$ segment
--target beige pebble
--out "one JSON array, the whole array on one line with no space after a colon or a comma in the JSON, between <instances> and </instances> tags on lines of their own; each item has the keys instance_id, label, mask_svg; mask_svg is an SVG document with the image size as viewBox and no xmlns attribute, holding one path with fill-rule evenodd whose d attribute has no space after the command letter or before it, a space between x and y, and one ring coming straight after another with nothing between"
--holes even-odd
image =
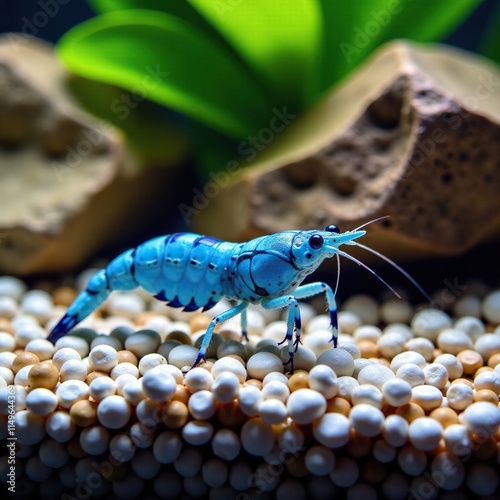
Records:
<instances>
[{"instance_id":1,"label":"beige pebble","mask_svg":"<svg viewBox=\"0 0 500 500\"><path fill-rule=\"evenodd\" d=\"M31 369L28 374L28 382L31 388L40 388L53 389L58 382L59 378L59 372L55 366L53 365L51 361L43 361L43 362L35 364Z\"/></svg>"},{"instance_id":2,"label":"beige pebble","mask_svg":"<svg viewBox=\"0 0 500 500\"><path fill-rule=\"evenodd\" d=\"M20 352L13 361L11 369L15 375L18 371L26 366L31 365L35 365L41 362L37 356L30 352Z\"/></svg>"}]
</instances>

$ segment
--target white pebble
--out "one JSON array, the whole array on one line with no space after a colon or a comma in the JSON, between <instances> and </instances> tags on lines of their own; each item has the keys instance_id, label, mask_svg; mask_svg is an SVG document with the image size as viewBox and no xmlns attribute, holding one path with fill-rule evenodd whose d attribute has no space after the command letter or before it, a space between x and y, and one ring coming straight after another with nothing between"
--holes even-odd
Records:
<instances>
[{"instance_id":1,"label":"white pebble","mask_svg":"<svg viewBox=\"0 0 500 500\"><path fill-rule=\"evenodd\" d=\"M468 407L461 415L465 426L472 432L482 436L495 434L500 425L500 410L498 407L487 402L475 402Z\"/></svg>"},{"instance_id":2,"label":"white pebble","mask_svg":"<svg viewBox=\"0 0 500 500\"><path fill-rule=\"evenodd\" d=\"M79 441L83 451L90 455L99 455L107 451L110 438L109 431L104 427L100 425L93 425L93 426L84 428L81 433Z\"/></svg>"},{"instance_id":3,"label":"white pebble","mask_svg":"<svg viewBox=\"0 0 500 500\"><path fill-rule=\"evenodd\" d=\"M315 365L326 365L333 369L337 377L344 376L351 376L354 370L354 360L350 353L345 350L332 348L322 353L318 358Z\"/></svg>"},{"instance_id":4,"label":"white pebble","mask_svg":"<svg viewBox=\"0 0 500 500\"><path fill-rule=\"evenodd\" d=\"M453 354L445 353L438 356L433 362L441 364L447 369L448 373L449 380L452 381L456 379L456 378L460 378L463 372L463 367L459 360Z\"/></svg>"},{"instance_id":5,"label":"white pebble","mask_svg":"<svg viewBox=\"0 0 500 500\"><path fill-rule=\"evenodd\" d=\"M488 389L493 391L497 396L500 395L500 374L496 371L484 371L476 376L474 379L474 387L476 391L484 389Z\"/></svg>"},{"instance_id":6,"label":"white pebble","mask_svg":"<svg viewBox=\"0 0 500 500\"><path fill-rule=\"evenodd\" d=\"M399 407L410 402L412 395L412 388L410 384L406 381L402 379L398 378L393 378L395 379L390 379L385 382L382 387L382 394L388 404L394 407Z\"/></svg>"},{"instance_id":7,"label":"white pebble","mask_svg":"<svg viewBox=\"0 0 500 500\"><path fill-rule=\"evenodd\" d=\"M34 365L27 365L22 368L15 374L13 384L17 385L26 387L29 385L28 376L31 369ZM5 378L9 377L9 370L2 368L0 372L3 376ZM10 381L8 385L12 385L12 381Z\"/></svg>"},{"instance_id":8,"label":"white pebble","mask_svg":"<svg viewBox=\"0 0 500 500\"><path fill-rule=\"evenodd\" d=\"M353 333L354 338L358 343L363 340L367 340L376 343L381 336L382 332L380 328L376 326L370 325L362 325L356 329Z\"/></svg>"},{"instance_id":9,"label":"white pebble","mask_svg":"<svg viewBox=\"0 0 500 500\"><path fill-rule=\"evenodd\" d=\"M272 380L263 386L262 390L262 394L263 400L271 399L275 399L279 400L285 404L290 394L290 391L287 384L277 380Z\"/></svg>"},{"instance_id":10,"label":"white pebble","mask_svg":"<svg viewBox=\"0 0 500 500\"><path fill-rule=\"evenodd\" d=\"M139 402L143 400L147 397L143 390L142 379L128 383L122 390L122 394L126 401L135 406L137 406Z\"/></svg>"},{"instance_id":11,"label":"white pebble","mask_svg":"<svg viewBox=\"0 0 500 500\"><path fill-rule=\"evenodd\" d=\"M160 354L156 353L151 353L147 354L140 359L138 367L140 374L143 375L149 370L159 365L167 364L166 358Z\"/></svg>"},{"instance_id":12,"label":"white pebble","mask_svg":"<svg viewBox=\"0 0 500 500\"><path fill-rule=\"evenodd\" d=\"M53 356L52 360L52 364L59 370L60 370L63 364L67 361L73 359L77 360L81 360L81 356L74 348L65 347L56 351Z\"/></svg>"},{"instance_id":13,"label":"white pebble","mask_svg":"<svg viewBox=\"0 0 500 500\"><path fill-rule=\"evenodd\" d=\"M347 444L350 438L350 432L351 426L350 421L347 417L340 413L327 413L313 422L313 432L314 436L319 443L330 448L339 448Z\"/></svg>"},{"instance_id":14,"label":"white pebble","mask_svg":"<svg viewBox=\"0 0 500 500\"><path fill-rule=\"evenodd\" d=\"M112 395L101 400L97 408L97 417L100 423L107 428L112 429L118 429L126 425L130 418L131 412L130 404L121 396L117 395Z\"/></svg>"},{"instance_id":15,"label":"white pebble","mask_svg":"<svg viewBox=\"0 0 500 500\"><path fill-rule=\"evenodd\" d=\"M423 309L414 315L411 321L411 326L417 336L425 337L434 342L435 342L439 333L447 328L452 327L452 320L446 313L438 309Z\"/></svg>"},{"instance_id":16,"label":"white pebble","mask_svg":"<svg viewBox=\"0 0 500 500\"><path fill-rule=\"evenodd\" d=\"M476 340L478 336L485 333L485 326L483 322L477 317L464 315L464 316L457 320L453 328L464 331L468 335L472 341Z\"/></svg>"},{"instance_id":17,"label":"white pebble","mask_svg":"<svg viewBox=\"0 0 500 500\"><path fill-rule=\"evenodd\" d=\"M207 420L212 417L215 413L217 407L217 403L213 395L210 391L205 390L201 390L191 395L188 402L188 407L189 411L194 418L201 420Z\"/></svg>"},{"instance_id":18,"label":"white pebble","mask_svg":"<svg viewBox=\"0 0 500 500\"><path fill-rule=\"evenodd\" d=\"M155 330L139 330L126 338L125 343L125 349L134 353L139 359L150 353L156 352L161 343L161 337ZM194 361L194 358L191 362L191 365Z\"/></svg>"},{"instance_id":19,"label":"white pebble","mask_svg":"<svg viewBox=\"0 0 500 500\"><path fill-rule=\"evenodd\" d=\"M102 345L106 345L113 348L118 351L123 349L123 345L120 339L114 336L106 334L100 334L93 338L90 344L90 350Z\"/></svg>"},{"instance_id":20,"label":"white pebble","mask_svg":"<svg viewBox=\"0 0 500 500\"><path fill-rule=\"evenodd\" d=\"M87 341L83 338L71 335L67 335L57 340L57 341L54 347L56 351L57 351L63 348L69 348L73 349L79 353L82 358L86 357L89 353L89 345Z\"/></svg>"},{"instance_id":21,"label":"white pebble","mask_svg":"<svg viewBox=\"0 0 500 500\"><path fill-rule=\"evenodd\" d=\"M243 365L237 360L233 358L229 357L225 357L216 361L212 367L211 372L214 378L217 378L220 373L227 371L234 373L237 376L240 383L244 383L247 377L247 371Z\"/></svg>"},{"instance_id":22,"label":"white pebble","mask_svg":"<svg viewBox=\"0 0 500 500\"><path fill-rule=\"evenodd\" d=\"M357 315L363 324L377 324L379 321L379 303L369 295L359 294L351 297L343 304L342 311L348 311Z\"/></svg>"},{"instance_id":23,"label":"white pebble","mask_svg":"<svg viewBox=\"0 0 500 500\"><path fill-rule=\"evenodd\" d=\"M35 388L29 392L26 398L26 407L30 412L40 416L45 416L53 412L56 408L58 404L58 400L55 394L51 391L47 389L43 388Z\"/></svg>"},{"instance_id":24,"label":"white pebble","mask_svg":"<svg viewBox=\"0 0 500 500\"><path fill-rule=\"evenodd\" d=\"M184 383L187 389L192 393L202 390L209 390L214 382L214 378L212 374L207 370L200 367L196 367L187 372L184 378Z\"/></svg>"},{"instance_id":25,"label":"white pebble","mask_svg":"<svg viewBox=\"0 0 500 500\"><path fill-rule=\"evenodd\" d=\"M411 305L407 302L403 300L396 298L391 298L386 300L381 304L380 309L380 313L382 320L386 323L405 323L409 321L413 312Z\"/></svg>"},{"instance_id":26,"label":"white pebble","mask_svg":"<svg viewBox=\"0 0 500 500\"><path fill-rule=\"evenodd\" d=\"M118 364L118 353L112 346L102 344L95 347L90 351L89 358L90 371L100 371L108 373Z\"/></svg>"},{"instance_id":27,"label":"white pebble","mask_svg":"<svg viewBox=\"0 0 500 500\"><path fill-rule=\"evenodd\" d=\"M205 444L210 441L213 435L214 431L213 425L208 422L204 421L196 420L190 420L182 429L182 435L185 441L189 444L195 446L199 446Z\"/></svg>"},{"instance_id":28,"label":"white pebble","mask_svg":"<svg viewBox=\"0 0 500 500\"><path fill-rule=\"evenodd\" d=\"M304 434L300 428L295 425L283 426L277 435L278 445L280 449L288 453L298 453L303 449L305 438ZM314 426L316 426L319 420L320 420L324 417L322 417L315 422Z\"/></svg>"},{"instance_id":29,"label":"white pebble","mask_svg":"<svg viewBox=\"0 0 500 500\"><path fill-rule=\"evenodd\" d=\"M115 379L114 379L116 386L116 394L121 395L123 395L123 392L128 385L137 381L137 378L133 375L126 373L121 375L120 375Z\"/></svg>"},{"instance_id":30,"label":"white pebble","mask_svg":"<svg viewBox=\"0 0 500 500\"><path fill-rule=\"evenodd\" d=\"M16 342L18 346L24 348L27 344L33 340L38 339L45 339L46 333L40 326L36 325L27 324L15 329L15 336Z\"/></svg>"},{"instance_id":31,"label":"white pebble","mask_svg":"<svg viewBox=\"0 0 500 500\"><path fill-rule=\"evenodd\" d=\"M349 341L350 342L345 342L339 343L339 349L343 349L349 352L354 360L358 359L362 356L361 355L360 351L355 342Z\"/></svg>"},{"instance_id":32,"label":"white pebble","mask_svg":"<svg viewBox=\"0 0 500 500\"><path fill-rule=\"evenodd\" d=\"M16 411L24 410L26 406L27 389L23 386L15 385L11 385L0 389L0 415L9 415L12 410L12 405L13 403Z\"/></svg>"},{"instance_id":33,"label":"white pebble","mask_svg":"<svg viewBox=\"0 0 500 500\"><path fill-rule=\"evenodd\" d=\"M338 378L334 371L330 366L324 365L317 365L309 371L308 383L310 388L322 394L327 399L334 397L338 391Z\"/></svg>"},{"instance_id":34,"label":"white pebble","mask_svg":"<svg viewBox=\"0 0 500 500\"><path fill-rule=\"evenodd\" d=\"M111 295L108 304L108 310L111 315L121 316L133 319L145 310L145 304L143 299L135 293L116 293Z\"/></svg>"},{"instance_id":35,"label":"white pebble","mask_svg":"<svg viewBox=\"0 0 500 500\"><path fill-rule=\"evenodd\" d=\"M158 462L164 464L173 463L178 457L182 449L182 441L178 434L172 431L165 431L158 435L154 443L153 452L155 457Z\"/></svg>"},{"instance_id":36,"label":"white pebble","mask_svg":"<svg viewBox=\"0 0 500 500\"><path fill-rule=\"evenodd\" d=\"M383 400L382 394L380 390L376 387L372 385L368 384L363 384L353 388L351 395L351 400L353 405L368 404L380 409L382 408Z\"/></svg>"},{"instance_id":37,"label":"white pebble","mask_svg":"<svg viewBox=\"0 0 500 500\"><path fill-rule=\"evenodd\" d=\"M247 362L247 370L250 377L262 380L268 373L275 372L283 372L284 368L283 363L279 357L269 352L261 351L251 356Z\"/></svg>"},{"instance_id":38,"label":"white pebble","mask_svg":"<svg viewBox=\"0 0 500 500\"><path fill-rule=\"evenodd\" d=\"M453 304L453 312L456 317L461 317L468 316L477 318L481 316L481 299L475 295L465 295L458 298Z\"/></svg>"},{"instance_id":39,"label":"white pebble","mask_svg":"<svg viewBox=\"0 0 500 500\"><path fill-rule=\"evenodd\" d=\"M477 337L474 344L474 348L485 360L489 359L492 355L500 352L500 335L496 334L486 333Z\"/></svg>"},{"instance_id":40,"label":"white pebble","mask_svg":"<svg viewBox=\"0 0 500 500\"><path fill-rule=\"evenodd\" d=\"M258 411L261 419L265 422L271 425L276 425L282 423L286 418L288 414L287 409L285 405L281 400L275 399L268 399L263 401L259 404Z\"/></svg>"},{"instance_id":41,"label":"white pebble","mask_svg":"<svg viewBox=\"0 0 500 500\"><path fill-rule=\"evenodd\" d=\"M182 386L183 382L184 376L181 370L177 367L173 365L169 364L160 364L156 367L160 369L161 369L170 374L173 376L177 384L181 384Z\"/></svg>"},{"instance_id":42,"label":"white pebble","mask_svg":"<svg viewBox=\"0 0 500 500\"><path fill-rule=\"evenodd\" d=\"M13 352L0 352L0 367L5 367L3 368L11 369L13 360L15 359L17 355Z\"/></svg>"},{"instance_id":43,"label":"white pebble","mask_svg":"<svg viewBox=\"0 0 500 500\"><path fill-rule=\"evenodd\" d=\"M216 432L212 440L211 445L214 455L226 461L234 460L240 453L241 447L240 437L233 431L229 429L222 429ZM260 434L257 431L256 434Z\"/></svg>"},{"instance_id":44,"label":"white pebble","mask_svg":"<svg viewBox=\"0 0 500 500\"><path fill-rule=\"evenodd\" d=\"M58 399L60 405L64 408L69 408L75 403L83 399L87 399L89 394L89 389L88 385L84 382L79 380L69 380L64 382L63 382L57 387L56 391L56 395Z\"/></svg>"},{"instance_id":45,"label":"white pebble","mask_svg":"<svg viewBox=\"0 0 500 500\"><path fill-rule=\"evenodd\" d=\"M427 385L431 385L440 389L444 387L448 381L448 371L445 366L440 363L431 363L423 368L423 370L425 377L425 382Z\"/></svg>"},{"instance_id":46,"label":"white pebble","mask_svg":"<svg viewBox=\"0 0 500 500\"><path fill-rule=\"evenodd\" d=\"M437 343L438 347L444 351L455 355L464 350L469 349L473 346L472 341L468 334L462 330L455 328L447 328L439 333L437 339Z\"/></svg>"},{"instance_id":47,"label":"white pebble","mask_svg":"<svg viewBox=\"0 0 500 500\"><path fill-rule=\"evenodd\" d=\"M282 373L280 372L270 372L270 373L266 375L262 381L263 386L264 386L273 381L277 381L282 383L283 384L288 385L288 377Z\"/></svg>"},{"instance_id":48,"label":"white pebble","mask_svg":"<svg viewBox=\"0 0 500 500\"><path fill-rule=\"evenodd\" d=\"M449 451L458 456L466 456L470 453L473 442L467 427L461 424L452 424L443 429L443 437Z\"/></svg>"},{"instance_id":49,"label":"white pebble","mask_svg":"<svg viewBox=\"0 0 500 500\"><path fill-rule=\"evenodd\" d=\"M382 434L386 442L392 446L396 447L400 447L405 444L408 438L408 431L409 425L407 421L401 415L392 414L387 417L383 425Z\"/></svg>"},{"instance_id":50,"label":"white pebble","mask_svg":"<svg viewBox=\"0 0 500 500\"><path fill-rule=\"evenodd\" d=\"M13 352L16 346L16 341L14 337L14 336L9 333L5 332L0 332L0 352Z\"/></svg>"},{"instance_id":51,"label":"white pebble","mask_svg":"<svg viewBox=\"0 0 500 500\"><path fill-rule=\"evenodd\" d=\"M422 407L426 411L431 411L441 406L443 399L443 395L441 391L437 388L433 386L427 385L420 385L412 388L412 397L411 402L415 403Z\"/></svg>"},{"instance_id":52,"label":"white pebble","mask_svg":"<svg viewBox=\"0 0 500 500\"><path fill-rule=\"evenodd\" d=\"M339 311L338 314L338 324L339 332L346 334L352 334L363 322L359 315L349 311Z\"/></svg>"},{"instance_id":53,"label":"white pebble","mask_svg":"<svg viewBox=\"0 0 500 500\"><path fill-rule=\"evenodd\" d=\"M314 476L323 476L327 475L332 471L335 464L335 457L332 451L326 447L319 444L308 449L305 455L304 463L307 470Z\"/></svg>"},{"instance_id":54,"label":"white pebble","mask_svg":"<svg viewBox=\"0 0 500 500\"><path fill-rule=\"evenodd\" d=\"M47 292L43 290L29 290L21 297L20 305L23 312L34 317L43 324L50 318L53 307L53 303L51 295Z\"/></svg>"},{"instance_id":55,"label":"white pebble","mask_svg":"<svg viewBox=\"0 0 500 500\"><path fill-rule=\"evenodd\" d=\"M15 300L15 301L19 301L25 292L27 288L24 282L17 278L10 276L0 276L0 296L5 297L9 297Z\"/></svg>"},{"instance_id":56,"label":"white pebble","mask_svg":"<svg viewBox=\"0 0 500 500\"><path fill-rule=\"evenodd\" d=\"M492 323L499 324L500 322L500 290L494 290L484 297L482 304L482 312L487 321Z\"/></svg>"},{"instance_id":57,"label":"white pebble","mask_svg":"<svg viewBox=\"0 0 500 500\"><path fill-rule=\"evenodd\" d=\"M405 335L398 331L392 331L385 333L378 339L377 344L380 354L386 358L391 359L397 355L405 351L405 344L408 339Z\"/></svg>"},{"instance_id":58,"label":"white pebble","mask_svg":"<svg viewBox=\"0 0 500 500\"><path fill-rule=\"evenodd\" d=\"M316 316L309 321L306 326L306 333L313 333L319 330L329 330L331 321L329 315L322 314ZM284 328L282 332L286 331L286 323L282 322L284 323ZM280 340L283 338L283 334L280 339L276 340Z\"/></svg>"},{"instance_id":59,"label":"white pebble","mask_svg":"<svg viewBox=\"0 0 500 500\"><path fill-rule=\"evenodd\" d=\"M351 395L354 388L360 385L358 381L355 378L347 376L338 377L338 389L337 396L345 399L351 403Z\"/></svg>"},{"instance_id":60,"label":"white pebble","mask_svg":"<svg viewBox=\"0 0 500 500\"><path fill-rule=\"evenodd\" d=\"M76 427L68 413L64 411L57 411L48 416L45 426L48 435L57 441L63 443L69 441L75 433Z\"/></svg>"},{"instance_id":61,"label":"white pebble","mask_svg":"<svg viewBox=\"0 0 500 500\"><path fill-rule=\"evenodd\" d=\"M62 366L59 372L60 380L62 382L73 379L78 380L85 381L87 374L87 369L84 363L81 360L73 359L65 362Z\"/></svg>"},{"instance_id":62,"label":"white pebble","mask_svg":"<svg viewBox=\"0 0 500 500\"><path fill-rule=\"evenodd\" d=\"M15 380L14 374L10 368L0 367L0 379L4 381L5 382L5 386L14 384L14 378ZM27 376L29 372L29 371L33 365L28 365L29 367L25 376L23 375L21 376L23 380L23 382L27 381ZM17 385L27 386L26 385L28 384L24 383L17 383ZM22 380L18 377L18 381ZM20 371L23 369L19 370Z\"/></svg>"},{"instance_id":63,"label":"white pebble","mask_svg":"<svg viewBox=\"0 0 500 500\"><path fill-rule=\"evenodd\" d=\"M33 445L42 441L46 433L45 426L45 418L39 415L37 415L27 410L20 410L15 415L15 431L18 444L25 445Z\"/></svg>"},{"instance_id":64,"label":"white pebble","mask_svg":"<svg viewBox=\"0 0 500 500\"><path fill-rule=\"evenodd\" d=\"M473 389L466 384L461 382L456 382L458 383L451 384L447 390L446 395L448 406L456 410L464 410L468 406L473 403L474 397L474 393Z\"/></svg>"},{"instance_id":65,"label":"white pebble","mask_svg":"<svg viewBox=\"0 0 500 500\"><path fill-rule=\"evenodd\" d=\"M262 397L262 392L256 387L252 385L248 385L241 388L239 395L239 406L242 412L246 415L250 417L256 416L258 413L258 407L263 398Z\"/></svg>"},{"instance_id":66,"label":"white pebble","mask_svg":"<svg viewBox=\"0 0 500 500\"><path fill-rule=\"evenodd\" d=\"M332 334L331 330L318 330L313 333L306 334L302 336L303 345L308 348L318 357L325 351L332 347Z\"/></svg>"},{"instance_id":67,"label":"white pebble","mask_svg":"<svg viewBox=\"0 0 500 500\"><path fill-rule=\"evenodd\" d=\"M434 345L429 339L421 337L416 337L407 341L405 346L408 351L414 351L422 355L427 362L431 362L433 358L434 349Z\"/></svg>"},{"instance_id":68,"label":"white pebble","mask_svg":"<svg viewBox=\"0 0 500 500\"><path fill-rule=\"evenodd\" d=\"M405 341L406 342L415 336L413 331L407 324L403 323L391 323L386 326L383 330L383 334L393 333L397 333L403 337L404 337Z\"/></svg>"},{"instance_id":69,"label":"white pebble","mask_svg":"<svg viewBox=\"0 0 500 500\"><path fill-rule=\"evenodd\" d=\"M382 431L384 420L384 415L381 410L370 404L362 403L352 407L349 413L349 419L354 429L360 434L364 436L371 437L375 436Z\"/></svg>"},{"instance_id":70,"label":"white pebble","mask_svg":"<svg viewBox=\"0 0 500 500\"><path fill-rule=\"evenodd\" d=\"M122 362L124 363L119 363L115 366L113 368L110 373L110 377L115 380L120 376L127 374L131 375L135 378L139 378L139 371L138 367L134 364L129 362Z\"/></svg>"},{"instance_id":71,"label":"white pebble","mask_svg":"<svg viewBox=\"0 0 500 500\"><path fill-rule=\"evenodd\" d=\"M430 417L420 417L412 421L409 426L408 434L410 442L419 450L428 451L434 450L438 446L443 434L443 429L441 423Z\"/></svg>"},{"instance_id":72,"label":"white pebble","mask_svg":"<svg viewBox=\"0 0 500 500\"><path fill-rule=\"evenodd\" d=\"M89 386L89 396L97 402L99 402L105 398L112 395L116 394L116 384L113 379L108 377L102 376L98 377L91 382Z\"/></svg>"},{"instance_id":73,"label":"white pebble","mask_svg":"<svg viewBox=\"0 0 500 500\"><path fill-rule=\"evenodd\" d=\"M302 370L309 371L314 365L316 361L317 357L313 351L307 347L299 345L294 355L293 361L295 370ZM280 351L280 358L283 363L287 363L289 359L289 354L287 346L283 346Z\"/></svg>"},{"instance_id":74,"label":"white pebble","mask_svg":"<svg viewBox=\"0 0 500 500\"><path fill-rule=\"evenodd\" d=\"M135 453L136 448L132 440L129 435L125 434L117 434L110 440L109 447L110 456L118 463L124 463L130 461L133 457Z\"/></svg>"},{"instance_id":75,"label":"white pebble","mask_svg":"<svg viewBox=\"0 0 500 500\"><path fill-rule=\"evenodd\" d=\"M385 382L390 379L395 378L395 375L391 369L381 364L371 364L373 365L368 365L361 369L358 375L358 380L359 384L370 384L376 387L381 390Z\"/></svg>"},{"instance_id":76,"label":"white pebble","mask_svg":"<svg viewBox=\"0 0 500 500\"><path fill-rule=\"evenodd\" d=\"M221 372L215 380L211 387L211 391L217 401L221 403L228 403L234 400L238 395L240 391L240 384L238 378L234 373L230 372Z\"/></svg>"},{"instance_id":77,"label":"white pebble","mask_svg":"<svg viewBox=\"0 0 500 500\"><path fill-rule=\"evenodd\" d=\"M416 365L422 369L427 365L426 360L422 355L417 352L410 351L406 351L399 354L394 357L390 363L390 367L395 374L399 368L403 365L409 363Z\"/></svg>"},{"instance_id":78,"label":"white pebble","mask_svg":"<svg viewBox=\"0 0 500 500\"><path fill-rule=\"evenodd\" d=\"M417 476L422 473L425 469L427 464L427 456L425 452L417 449L411 445L407 445L400 450L398 454L397 460L400 467L405 474L413 476Z\"/></svg>"},{"instance_id":79,"label":"white pebble","mask_svg":"<svg viewBox=\"0 0 500 500\"><path fill-rule=\"evenodd\" d=\"M275 439L274 431L271 425L259 418L254 418L247 421L243 426L240 433L242 446L249 454L256 456L263 456L270 452L273 448Z\"/></svg>"},{"instance_id":80,"label":"white pebble","mask_svg":"<svg viewBox=\"0 0 500 500\"><path fill-rule=\"evenodd\" d=\"M45 339L36 339L29 342L25 347L25 351L30 352L34 354L38 357L40 361L48 360L52 358L55 352L55 348L53 344L49 341Z\"/></svg>"},{"instance_id":81,"label":"white pebble","mask_svg":"<svg viewBox=\"0 0 500 500\"><path fill-rule=\"evenodd\" d=\"M310 423L324 414L327 406L325 397L321 394L313 390L304 388L294 391L289 397L287 403L287 407L290 417L299 424L305 424Z\"/></svg>"},{"instance_id":82,"label":"white pebble","mask_svg":"<svg viewBox=\"0 0 500 500\"><path fill-rule=\"evenodd\" d=\"M174 377L160 366L158 366L145 373L142 379L144 393L151 399L157 402L165 402L170 400L174 395L176 388L176 381Z\"/></svg>"}]
</instances>

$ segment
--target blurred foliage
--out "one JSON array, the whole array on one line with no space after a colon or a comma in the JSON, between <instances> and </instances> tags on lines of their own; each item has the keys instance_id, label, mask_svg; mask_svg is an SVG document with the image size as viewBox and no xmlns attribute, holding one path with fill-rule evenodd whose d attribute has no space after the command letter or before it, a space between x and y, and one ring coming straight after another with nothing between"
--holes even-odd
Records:
<instances>
[{"instance_id":1,"label":"blurred foliage","mask_svg":"<svg viewBox=\"0 0 500 500\"><path fill-rule=\"evenodd\" d=\"M137 94L186 117L190 124L193 140L205 174L222 168L222 162L238 156L238 144L268 125L275 109L284 109L293 114L301 113L318 101L324 93L343 78L381 44L397 37L420 42L441 41L480 4L482 0L434 0L428 3L421 0L304 0L213 0L89 0L97 16L71 29L58 43L58 54L70 70L78 76ZM155 119L143 120L139 118L128 134L139 134L135 140L139 150L142 144L146 157L154 148L162 126ZM110 119L119 127L126 129L127 125L102 100L93 104L92 111ZM492 56L500 55L499 30L491 29L492 35L485 45L485 52ZM178 141L167 132L158 146L175 149ZM149 140L142 139L150 132ZM81 85L78 94L85 91Z\"/></svg>"}]
</instances>

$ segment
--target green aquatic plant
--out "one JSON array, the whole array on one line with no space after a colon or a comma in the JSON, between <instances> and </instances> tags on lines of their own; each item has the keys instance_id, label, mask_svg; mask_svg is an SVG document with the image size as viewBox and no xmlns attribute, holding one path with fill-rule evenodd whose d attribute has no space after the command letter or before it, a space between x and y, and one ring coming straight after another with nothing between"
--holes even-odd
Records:
<instances>
[{"instance_id":1,"label":"green aquatic plant","mask_svg":"<svg viewBox=\"0 0 500 500\"><path fill-rule=\"evenodd\" d=\"M474 10L481 0L435 0L428 2L417 0L223 0L89 0L98 15L68 31L58 43L58 54L67 67L78 77L128 91L133 96L149 100L186 117L193 124L196 147L201 156L216 158L212 153L218 150L236 152L238 144L268 124L274 110L284 110L296 116L317 102L326 91L342 79L377 47L390 39L401 38L422 42L441 41ZM136 100L113 100L115 108L94 98L88 92L84 99L96 114L107 116L118 126L127 130L126 109L135 110ZM138 147L151 148L151 137L157 138L158 121L140 120L133 131ZM175 134L165 133L165 140L158 145L163 148L176 147ZM205 173L214 168L205 162ZM81 85L78 94L86 94ZM116 111L122 103L122 113Z\"/></svg>"}]
</instances>

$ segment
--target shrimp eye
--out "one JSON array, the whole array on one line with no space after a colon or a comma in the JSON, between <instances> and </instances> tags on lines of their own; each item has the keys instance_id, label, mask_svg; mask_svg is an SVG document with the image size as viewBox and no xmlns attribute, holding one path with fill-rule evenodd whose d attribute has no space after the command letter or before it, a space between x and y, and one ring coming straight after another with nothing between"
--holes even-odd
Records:
<instances>
[{"instance_id":1,"label":"shrimp eye","mask_svg":"<svg viewBox=\"0 0 500 500\"><path fill-rule=\"evenodd\" d=\"M332 225L328 225L324 230L327 232L331 232L335 233L340 234L340 230L336 225L330 224Z\"/></svg>"},{"instance_id":2,"label":"shrimp eye","mask_svg":"<svg viewBox=\"0 0 500 500\"><path fill-rule=\"evenodd\" d=\"M324 240L322 236L318 234L313 234L309 239L309 243L310 247L314 249L318 249L322 247Z\"/></svg>"}]
</instances>

